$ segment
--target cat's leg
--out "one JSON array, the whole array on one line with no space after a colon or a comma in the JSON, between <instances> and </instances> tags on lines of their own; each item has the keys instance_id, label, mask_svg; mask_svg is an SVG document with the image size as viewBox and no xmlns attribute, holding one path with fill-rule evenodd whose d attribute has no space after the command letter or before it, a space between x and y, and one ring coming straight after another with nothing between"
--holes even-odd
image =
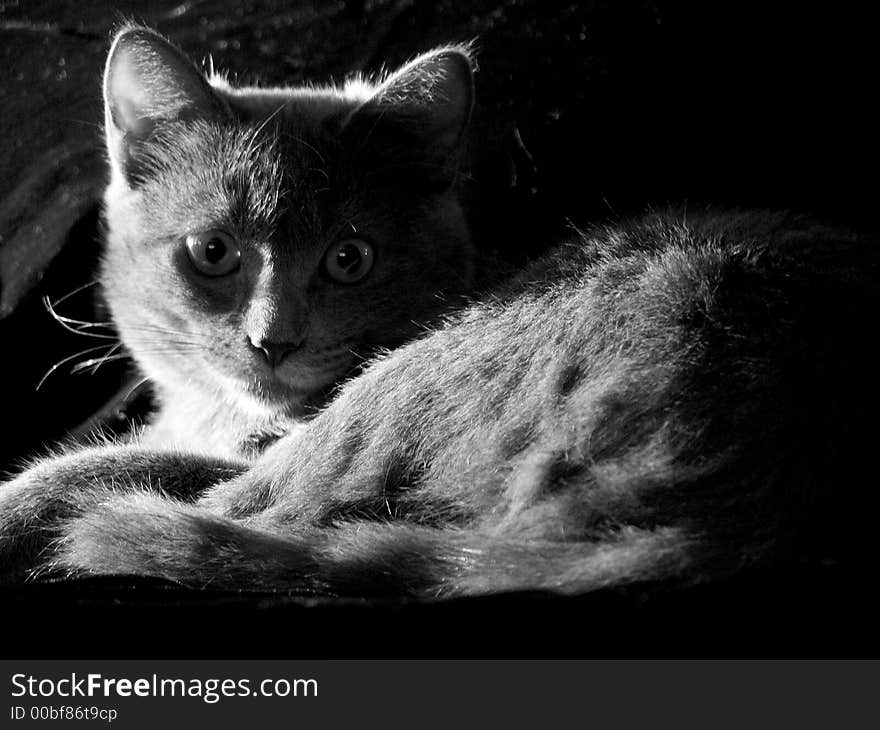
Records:
<instances>
[{"instance_id":1,"label":"cat's leg","mask_svg":"<svg viewBox=\"0 0 880 730\"><path fill-rule=\"evenodd\" d=\"M58 537L60 525L66 520L117 494L148 490L192 500L210 485L229 478L243 471L244 464L182 453L160 452L129 445L109 445L74 451L40 461L7 483L0 485L0 581L11 582L23 580L34 573L45 560L52 562L48 549Z\"/></svg>"}]
</instances>

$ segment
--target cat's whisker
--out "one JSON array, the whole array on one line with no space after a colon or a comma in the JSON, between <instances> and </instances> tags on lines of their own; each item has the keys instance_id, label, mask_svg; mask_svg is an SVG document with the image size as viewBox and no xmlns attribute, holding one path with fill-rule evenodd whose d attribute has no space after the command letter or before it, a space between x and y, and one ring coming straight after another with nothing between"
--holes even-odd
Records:
<instances>
[{"instance_id":1,"label":"cat's whisker","mask_svg":"<svg viewBox=\"0 0 880 730\"><path fill-rule=\"evenodd\" d=\"M131 332L139 332L169 336L180 340L197 342L201 341L201 336L196 333L193 333L182 330L155 324L139 324L135 325L128 325L125 329Z\"/></svg>"},{"instance_id":2,"label":"cat's whisker","mask_svg":"<svg viewBox=\"0 0 880 730\"><path fill-rule=\"evenodd\" d=\"M200 335L182 330L156 325L141 325L139 326L129 327L126 329L136 332L156 333L164 335L176 336L185 339L190 339L200 337Z\"/></svg>"},{"instance_id":3,"label":"cat's whisker","mask_svg":"<svg viewBox=\"0 0 880 730\"><path fill-rule=\"evenodd\" d=\"M109 321L105 322L89 322L82 320L74 320L67 317L62 318L67 322L72 323L78 323L80 331L98 327L103 327L112 329L114 327L113 323Z\"/></svg>"},{"instance_id":4,"label":"cat's whisker","mask_svg":"<svg viewBox=\"0 0 880 730\"><path fill-rule=\"evenodd\" d=\"M102 364L109 362L126 359L130 356L126 353L115 354L121 346L121 343L116 343L104 356L97 358L92 358L74 365L71 369L72 374L81 372L87 368L93 366L90 372L93 376Z\"/></svg>"},{"instance_id":5,"label":"cat's whisker","mask_svg":"<svg viewBox=\"0 0 880 730\"><path fill-rule=\"evenodd\" d=\"M111 327L111 323L101 323L89 322L72 318L59 314L55 308L61 300L53 304L47 296L44 296L42 302L52 318L68 331L80 335L87 336L99 339L118 340L118 336L101 333L89 332L84 330L93 327Z\"/></svg>"},{"instance_id":6,"label":"cat's whisker","mask_svg":"<svg viewBox=\"0 0 880 730\"><path fill-rule=\"evenodd\" d=\"M135 382L135 383L126 393L121 400L125 403L131 395L137 390L150 381L150 376L144 376Z\"/></svg>"},{"instance_id":7,"label":"cat's whisker","mask_svg":"<svg viewBox=\"0 0 880 730\"><path fill-rule=\"evenodd\" d=\"M88 288L99 284L99 280L93 280L74 289L53 302L51 307L56 307L63 303L72 297Z\"/></svg>"},{"instance_id":8,"label":"cat's whisker","mask_svg":"<svg viewBox=\"0 0 880 730\"><path fill-rule=\"evenodd\" d=\"M190 339L179 338L170 333L155 332L157 333L141 333L137 335L127 337L126 342L131 345L135 344L147 346L155 345L204 347L204 340L194 338Z\"/></svg>"},{"instance_id":9,"label":"cat's whisker","mask_svg":"<svg viewBox=\"0 0 880 730\"><path fill-rule=\"evenodd\" d=\"M201 346L205 344L205 340L201 338L195 337L180 336L178 333L157 331L158 332L145 332L132 335L126 338L127 342L132 344L136 343L146 345L156 344L163 345L192 345Z\"/></svg>"},{"instance_id":10,"label":"cat's whisker","mask_svg":"<svg viewBox=\"0 0 880 730\"><path fill-rule=\"evenodd\" d=\"M89 368L92 368L89 374L94 375L100 366L108 362L113 362L128 359L129 356L125 354L119 354L115 355L108 355L97 358L92 358L77 364L71 368L71 374L78 374Z\"/></svg>"},{"instance_id":11,"label":"cat's whisker","mask_svg":"<svg viewBox=\"0 0 880 730\"><path fill-rule=\"evenodd\" d=\"M326 165L326 161L322 154L312 145L300 137L296 135L288 134L286 136L300 144L304 146L308 149L313 152L322 164Z\"/></svg>"},{"instance_id":12,"label":"cat's whisker","mask_svg":"<svg viewBox=\"0 0 880 730\"><path fill-rule=\"evenodd\" d=\"M105 345L101 345L86 349L64 358L51 366L43 376L35 387L35 391L39 391L50 375L63 365L79 357L93 353L111 346Z\"/></svg>"},{"instance_id":13,"label":"cat's whisker","mask_svg":"<svg viewBox=\"0 0 880 730\"><path fill-rule=\"evenodd\" d=\"M176 346L174 347L140 347L135 350L135 355L140 356L158 355L167 356L187 356L200 353L202 349L191 346Z\"/></svg>"},{"instance_id":14,"label":"cat's whisker","mask_svg":"<svg viewBox=\"0 0 880 730\"><path fill-rule=\"evenodd\" d=\"M258 136L273 119L287 106L287 101L278 107L263 120L254 130L250 137L248 145L248 149L252 149L256 145Z\"/></svg>"},{"instance_id":15,"label":"cat's whisker","mask_svg":"<svg viewBox=\"0 0 880 730\"><path fill-rule=\"evenodd\" d=\"M329 182L330 178L328 172L321 168L309 168L307 172L312 172L317 173L323 176L325 180ZM326 190L329 188L323 188L320 190Z\"/></svg>"},{"instance_id":16,"label":"cat's whisker","mask_svg":"<svg viewBox=\"0 0 880 730\"><path fill-rule=\"evenodd\" d=\"M184 340L164 334L160 332L155 336L126 337L125 343L132 347L163 347L166 349L172 349L176 347L188 347L203 348L206 344L200 340Z\"/></svg>"}]
</instances>

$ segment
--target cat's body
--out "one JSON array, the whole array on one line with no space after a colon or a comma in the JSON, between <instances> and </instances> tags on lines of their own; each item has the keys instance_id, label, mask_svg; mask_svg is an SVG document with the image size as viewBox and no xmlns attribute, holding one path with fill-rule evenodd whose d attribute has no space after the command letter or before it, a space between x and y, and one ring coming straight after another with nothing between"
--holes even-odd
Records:
<instances>
[{"instance_id":1,"label":"cat's body","mask_svg":"<svg viewBox=\"0 0 880 730\"><path fill-rule=\"evenodd\" d=\"M21 578L34 569L156 575L199 586L283 589L326 594L442 595L531 588L576 592L642 580L691 581L723 575L757 564L850 558L871 544L852 512L873 434L865 430L878 404L865 335L875 321L880 257L872 241L786 214L663 212L628 224L580 233L508 281L464 304L477 272L476 254L456 196L454 162L470 106L470 77L462 51L448 48L422 58L377 88L340 92L259 92L249 106L228 90L215 97L164 43L144 30L122 35L123 51L149 56L146 95L164 102L128 116L120 97L135 105L144 98L114 87L114 53L107 68L108 138L115 171L106 202L110 233L102 280L123 339L157 387L162 408L154 423L130 442L78 450L39 463L0 490L0 552L6 577ZM223 233L208 257L202 230ZM151 345L144 333L164 333L164 350ZM176 83L171 93L158 82L157 68ZM361 370L363 356L389 349ZM334 249L341 237L357 249ZM162 298L144 293L164 285Z\"/></svg>"}]
</instances>

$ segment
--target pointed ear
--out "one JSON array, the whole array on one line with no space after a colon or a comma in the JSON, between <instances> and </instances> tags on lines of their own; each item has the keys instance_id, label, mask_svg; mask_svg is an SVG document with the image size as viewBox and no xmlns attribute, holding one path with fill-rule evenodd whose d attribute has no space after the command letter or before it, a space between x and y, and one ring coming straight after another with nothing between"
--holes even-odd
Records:
<instances>
[{"instance_id":1,"label":"pointed ear","mask_svg":"<svg viewBox=\"0 0 880 730\"><path fill-rule=\"evenodd\" d=\"M408 162L422 170L422 174L438 173L448 179L455 168L464 134L473 107L473 62L466 47L454 46L434 50L418 57L395 72L382 83L370 98L350 113L345 123L346 133L355 137L361 147L375 150L384 159L390 158L404 164Z\"/></svg>"},{"instance_id":2,"label":"pointed ear","mask_svg":"<svg viewBox=\"0 0 880 730\"><path fill-rule=\"evenodd\" d=\"M217 117L225 113L226 103L218 96L198 69L176 48L158 34L148 28L132 27L120 32L115 38L108 56L104 76L105 132L112 166L124 174L131 184L137 177L138 153L155 129L165 122Z\"/></svg>"}]
</instances>

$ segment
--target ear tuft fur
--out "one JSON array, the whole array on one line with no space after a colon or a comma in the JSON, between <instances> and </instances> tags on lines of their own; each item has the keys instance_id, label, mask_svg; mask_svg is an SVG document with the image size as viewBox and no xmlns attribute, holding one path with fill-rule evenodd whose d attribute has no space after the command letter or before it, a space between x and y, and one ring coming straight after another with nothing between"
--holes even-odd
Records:
<instances>
[{"instance_id":1,"label":"ear tuft fur","mask_svg":"<svg viewBox=\"0 0 880 730\"><path fill-rule=\"evenodd\" d=\"M474 93L473 76L474 64L470 47L465 45L453 45L438 48L417 57L387 77L375 90L371 97L349 114L344 126L367 142L373 140L400 149L419 150L424 162L431 166L442 167L455 159L471 114Z\"/></svg>"},{"instance_id":2,"label":"ear tuft fur","mask_svg":"<svg viewBox=\"0 0 880 730\"><path fill-rule=\"evenodd\" d=\"M213 90L201 73L182 52L153 30L138 26L127 26L116 35L108 55L104 76L105 128L109 154L113 166L130 178L139 146L149 138L157 126L170 121L212 118L223 114L226 109L225 103Z\"/></svg>"}]
</instances>

